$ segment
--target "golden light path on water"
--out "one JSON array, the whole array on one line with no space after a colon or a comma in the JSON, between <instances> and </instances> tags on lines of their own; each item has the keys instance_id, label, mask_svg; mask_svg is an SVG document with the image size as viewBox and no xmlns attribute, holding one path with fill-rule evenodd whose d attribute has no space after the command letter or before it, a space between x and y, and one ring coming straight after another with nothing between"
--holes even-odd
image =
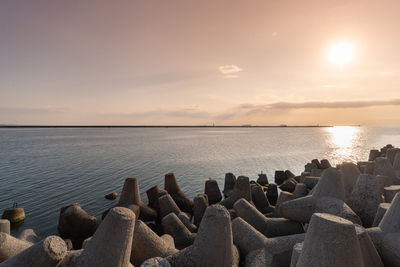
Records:
<instances>
[{"instance_id":1,"label":"golden light path on water","mask_svg":"<svg viewBox=\"0 0 400 267\"><path fill-rule=\"evenodd\" d=\"M328 133L327 139L328 145L332 150L329 156L334 163L339 163L343 161L356 161L358 157L358 150L361 145L362 141L360 138L361 132L361 128L356 126L333 126L335 127L325 128Z\"/></svg>"}]
</instances>

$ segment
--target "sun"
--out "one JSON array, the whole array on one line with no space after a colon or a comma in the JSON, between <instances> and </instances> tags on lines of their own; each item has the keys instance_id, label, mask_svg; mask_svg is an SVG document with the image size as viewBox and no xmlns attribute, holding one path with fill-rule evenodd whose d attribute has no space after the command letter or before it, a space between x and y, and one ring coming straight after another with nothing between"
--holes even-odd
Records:
<instances>
[{"instance_id":1,"label":"sun","mask_svg":"<svg viewBox=\"0 0 400 267\"><path fill-rule=\"evenodd\" d=\"M345 42L341 42L335 44L330 47L327 54L327 58L329 62L337 66L342 67L352 62L355 56L355 46L351 43Z\"/></svg>"}]
</instances>

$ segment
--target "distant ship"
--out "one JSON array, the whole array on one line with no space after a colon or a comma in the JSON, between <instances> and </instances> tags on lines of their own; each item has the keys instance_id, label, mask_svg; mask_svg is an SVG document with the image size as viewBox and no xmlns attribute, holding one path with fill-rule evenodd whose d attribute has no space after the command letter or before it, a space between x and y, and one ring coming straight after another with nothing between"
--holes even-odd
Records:
<instances>
[{"instance_id":1,"label":"distant ship","mask_svg":"<svg viewBox=\"0 0 400 267\"><path fill-rule=\"evenodd\" d=\"M281 124L280 127L287 127L289 126L285 124Z\"/></svg>"}]
</instances>

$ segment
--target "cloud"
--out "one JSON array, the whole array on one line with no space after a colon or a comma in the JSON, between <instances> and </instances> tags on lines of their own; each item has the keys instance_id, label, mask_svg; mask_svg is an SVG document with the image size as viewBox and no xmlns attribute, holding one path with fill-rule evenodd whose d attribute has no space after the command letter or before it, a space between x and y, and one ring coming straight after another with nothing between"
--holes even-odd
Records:
<instances>
[{"instance_id":1,"label":"cloud","mask_svg":"<svg viewBox=\"0 0 400 267\"><path fill-rule=\"evenodd\" d=\"M219 66L219 70L222 74L226 75L225 77L229 75L232 75L239 72L243 71L243 69L242 69L236 65L225 65L223 66Z\"/></svg>"},{"instance_id":2,"label":"cloud","mask_svg":"<svg viewBox=\"0 0 400 267\"><path fill-rule=\"evenodd\" d=\"M247 115L253 114L254 113L263 112L274 109L284 110L293 109L335 109L358 108L363 108L377 106L400 106L400 99L393 99L391 100L382 100L360 101L334 101L330 102L326 101L293 102L279 102L267 104L250 104L246 103L239 106L239 109L245 111Z\"/></svg>"}]
</instances>

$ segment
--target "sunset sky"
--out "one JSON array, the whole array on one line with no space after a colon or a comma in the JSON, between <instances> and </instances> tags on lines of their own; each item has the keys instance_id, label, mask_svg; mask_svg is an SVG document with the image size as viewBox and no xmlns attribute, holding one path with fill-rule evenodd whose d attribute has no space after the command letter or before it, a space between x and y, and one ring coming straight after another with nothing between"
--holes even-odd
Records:
<instances>
[{"instance_id":1,"label":"sunset sky","mask_svg":"<svg viewBox=\"0 0 400 267\"><path fill-rule=\"evenodd\" d=\"M204 0L200 1L69 0L58 1L2 0L0 4L0 124L23 124L194 125L280 125L322 125L400 125L400 1L344 1L294 1L277 0L269 1Z\"/></svg>"}]
</instances>

